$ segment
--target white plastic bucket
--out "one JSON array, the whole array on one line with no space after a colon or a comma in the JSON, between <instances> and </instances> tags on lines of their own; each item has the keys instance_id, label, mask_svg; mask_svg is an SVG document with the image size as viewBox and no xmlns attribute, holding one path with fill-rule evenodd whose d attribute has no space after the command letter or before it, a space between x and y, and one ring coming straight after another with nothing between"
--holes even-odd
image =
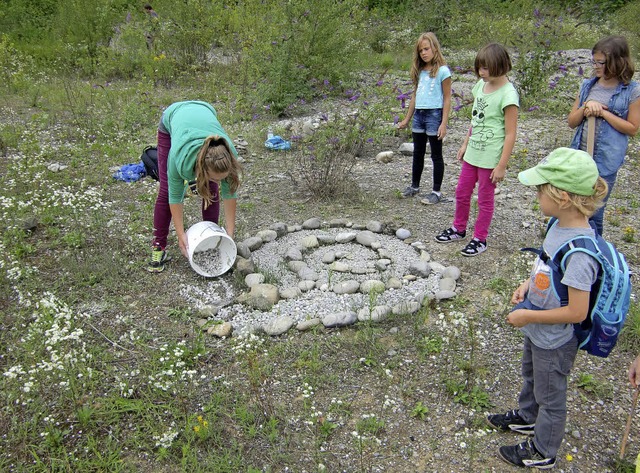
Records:
<instances>
[{"instance_id":1,"label":"white plastic bucket","mask_svg":"<svg viewBox=\"0 0 640 473\"><path fill-rule=\"evenodd\" d=\"M234 240L229 237L224 229L212 222L202 221L192 226L187 230L188 250L189 261L192 268L199 274L205 277L214 277L219 276L227 272L233 265L235 261L237 253L237 249Z\"/></svg>"}]
</instances>

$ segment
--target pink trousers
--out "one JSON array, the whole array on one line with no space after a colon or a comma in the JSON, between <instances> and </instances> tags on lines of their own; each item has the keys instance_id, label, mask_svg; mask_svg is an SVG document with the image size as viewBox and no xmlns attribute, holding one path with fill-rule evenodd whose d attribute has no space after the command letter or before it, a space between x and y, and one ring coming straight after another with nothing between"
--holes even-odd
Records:
<instances>
[{"instance_id":1,"label":"pink trousers","mask_svg":"<svg viewBox=\"0 0 640 473\"><path fill-rule=\"evenodd\" d=\"M482 241L486 240L493 215L494 209L494 193L496 186L490 179L493 169L480 168L463 161L461 171L456 189L456 204L453 225L455 229L459 232L466 230L470 212L471 200L476 183L478 183L478 214L474 229L473 237Z\"/></svg>"}]
</instances>

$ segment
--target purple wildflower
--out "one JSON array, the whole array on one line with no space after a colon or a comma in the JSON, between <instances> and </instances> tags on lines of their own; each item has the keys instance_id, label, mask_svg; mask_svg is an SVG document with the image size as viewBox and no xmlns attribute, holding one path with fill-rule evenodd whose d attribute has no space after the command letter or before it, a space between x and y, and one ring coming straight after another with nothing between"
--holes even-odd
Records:
<instances>
[{"instance_id":1,"label":"purple wildflower","mask_svg":"<svg viewBox=\"0 0 640 473\"><path fill-rule=\"evenodd\" d=\"M382 80L378 80L376 84L378 86L380 86L384 84L384 81Z\"/></svg>"},{"instance_id":2,"label":"purple wildflower","mask_svg":"<svg viewBox=\"0 0 640 473\"><path fill-rule=\"evenodd\" d=\"M578 70L578 74L579 76L583 76L584 75L584 71L582 67L583 66L579 66Z\"/></svg>"},{"instance_id":3,"label":"purple wildflower","mask_svg":"<svg viewBox=\"0 0 640 473\"><path fill-rule=\"evenodd\" d=\"M374 139L373 141L373 138L368 138L366 141L369 143L373 143Z\"/></svg>"},{"instance_id":4,"label":"purple wildflower","mask_svg":"<svg viewBox=\"0 0 640 473\"><path fill-rule=\"evenodd\" d=\"M327 79L323 79L325 80L323 82L325 86L328 86L330 83L331 82Z\"/></svg>"},{"instance_id":5,"label":"purple wildflower","mask_svg":"<svg viewBox=\"0 0 640 473\"><path fill-rule=\"evenodd\" d=\"M538 106L533 106L529 108L528 111L531 111L529 112L533 111L538 110L541 108Z\"/></svg>"},{"instance_id":6,"label":"purple wildflower","mask_svg":"<svg viewBox=\"0 0 640 473\"><path fill-rule=\"evenodd\" d=\"M397 115L395 115L393 121L394 125L397 125L399 121L399 116Z\"/></svg>"}]
</instances>

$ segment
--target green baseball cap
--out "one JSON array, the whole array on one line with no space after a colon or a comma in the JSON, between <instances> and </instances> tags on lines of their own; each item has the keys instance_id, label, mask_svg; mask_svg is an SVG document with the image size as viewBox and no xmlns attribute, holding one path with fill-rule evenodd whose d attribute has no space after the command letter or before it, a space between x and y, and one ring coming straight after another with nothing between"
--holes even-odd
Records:
<instances>
[{"instance_id":1,"label":"green baseball cap","mask_svg":"<svg viewBox=\"0 0 640 473\"><path fill-rule=\"evenodd\" d=\"M518 173L518 178L522 184L529 186L535 186L548 183L564 191L575 194L589 196L594 195L595 185L599 175L597 167L591 156L585 151L562 147L553 151L534 167Z\"/></svg>"}]
</instances>

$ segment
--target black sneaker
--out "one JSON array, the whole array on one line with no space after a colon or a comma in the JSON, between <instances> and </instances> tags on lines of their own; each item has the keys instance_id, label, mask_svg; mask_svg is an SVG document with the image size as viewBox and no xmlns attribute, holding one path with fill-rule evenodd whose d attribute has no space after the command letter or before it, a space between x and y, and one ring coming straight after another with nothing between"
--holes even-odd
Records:
<instances>
[{"instance_id":1,"label":"black sneaker","mask_svg":"<svg viewBox=\"0 0 640 473\"><path fill-rule=\"evenodd\" d=\"M447 243L457 241L465 238L466 234L466 230L461 232L456 231L455 229L451 227L443 231L438 235L435 238L436 241L442 243Z\"/></svg>"},{"instance_id":2,"label":"black sneaker","mask_svg":"<svg viewBox=\"0 0 640 473\"><path fill-rule=\"evenodd\" d=\"M476 256L482 253L487 250L487 245L486 241L481 241L474 237L461 251L461 255L471 257Z\"/></svg>"},{"instance_id":3,"label":"black sneaker","mask_svg":"<svg viewBox=\"0 0 640 473\"><path fill-rule=\"evenodd\" d=\"M487 416L487 421L489 425L496 429L504 431L512 431L526 435L534 435L535 422L532 424L525 422L523 418L519 415L518 411L514 409L504 414L496 414Z\"/></svg>"},{"instance_id":4,"label":"black sneaker","mask_svg":"<svg viewBox=\"0 0 640 473\"><path fill-rule=\"evenodd\" d=\"M405 198L412 197L416 195L420 192L420 188L416 188L409 186L401 194L403 198Z\"/></svg>"},{"instance_id":5,"label":"black sneaker","mask_svg":"<svg viewBox=\"0 0 640 473\"><path fill-rule=\"evenodd\" d=\"M540 454L531 440L528 440L519 444L511 446L503 446L499 448L499 455L501 459L510 464L521 467L530 467L540 469L550 469L556 466L556 458L546 458Z\"/></svg>"}]
</instances>

